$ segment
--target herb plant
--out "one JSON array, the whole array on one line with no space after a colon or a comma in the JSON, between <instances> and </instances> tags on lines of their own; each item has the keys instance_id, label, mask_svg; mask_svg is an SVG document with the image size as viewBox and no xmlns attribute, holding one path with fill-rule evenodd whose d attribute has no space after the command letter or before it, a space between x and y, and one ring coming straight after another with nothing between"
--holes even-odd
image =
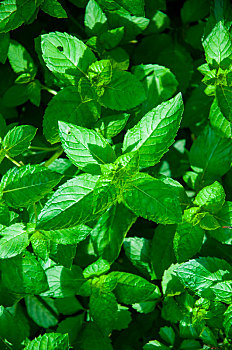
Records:
<instances>
[{"instance_id":1,"label":"herb plant","mask_svg":"<svg viewBox=\"0 0 232 350\"><path fill-rule=\"evenodd\" d=\"M232 40L231 36L232 10L229 0L88 0L2 0L0 4L0 277L0 349L25 350L156 350L232 349L232 169Z\"/></svg>"}]
</instances>

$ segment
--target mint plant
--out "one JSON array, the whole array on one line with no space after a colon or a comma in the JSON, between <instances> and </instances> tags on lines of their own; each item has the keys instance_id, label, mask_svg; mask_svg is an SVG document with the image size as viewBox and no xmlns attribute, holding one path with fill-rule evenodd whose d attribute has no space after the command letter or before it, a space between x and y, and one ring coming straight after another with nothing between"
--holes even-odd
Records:
<instances>
[{"instance_id":1,"label":"mint plant","mask_svg":"<svg viewBox=\"0 0 232 350\"><path fill-rule=\"evenodd\" d=\"M232 8L229 0L186 1L112 0L3 0L0 4L0 301L0 349L25 350L93 350L165 350L232 349L232 204L231 200L232 122L232 45L231 40Z\"/></svg>"}]
</instances>

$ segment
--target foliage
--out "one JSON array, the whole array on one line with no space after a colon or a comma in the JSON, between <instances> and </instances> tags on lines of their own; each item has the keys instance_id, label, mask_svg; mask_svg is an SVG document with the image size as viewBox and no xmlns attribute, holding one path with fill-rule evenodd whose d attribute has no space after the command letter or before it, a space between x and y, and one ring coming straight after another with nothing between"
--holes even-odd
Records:
<instances>
[{"instance_id":1,"label":"foliage","mask_svg":"<svg viewBox=\"0 0 232 350\"><path fill-rule=\"evenodd\" d=\"M126 0L2 0L0 4L0 297L0 349L29 350L78 350L231 349L232 343L232 191L232 8L229 0Z\"/></svg>"}]
</instances>

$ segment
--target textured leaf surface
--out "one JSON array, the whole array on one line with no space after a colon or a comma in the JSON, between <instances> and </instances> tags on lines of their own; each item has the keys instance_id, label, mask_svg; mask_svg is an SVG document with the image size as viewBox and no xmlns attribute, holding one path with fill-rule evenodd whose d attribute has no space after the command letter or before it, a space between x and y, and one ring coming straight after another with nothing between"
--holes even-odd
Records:
<instances>
[{"instance_id":1,"label":"textured leaf surface","mask_svg":"<svg viewBox=\"0 0 232 350\"><path fill-rule=\"evenodd\" d=\"M166 152L173 142L180 124L181 119L183 112L183 103L181 94L178 94L175 98L163 103L145 115L135 127L128 131L124 138L123 147L123 153L138 150L140 158L139 165L143 168L155 165Z\"/></svg>"},{"instance_id":2,"label":"textured leaf surface","mask_svg":"<svg viewBox=\"0 0 232 350\"><path fill-rule=\"evenodd\" d=\"M95 101L91 100L83 101L81 98L77 87L70 86L63 89L56 95L52 99L48 105L46 109L43 121L43 128L44 134L47 140L52 144L60 141L58 123L58 121L62 121L72 123L76 125L89 128L100 116L100 105Z\"/></svg>"},{"instance_id":3,"label":"textured leaf surface","mask_svg":"<svg viewBox=\"0 0 232 350\"><path fill-rule=\"evenodd\" d=\"M59 126L61 142L65 152L69 158L73 163L75 165L82 169L83 171L94 174L101 174L100 164L112 163L115 159L115 154L112 148L108 142L98 133L93 130L91 130L63 122L59 122Z\"/></svg>"},{"instance_id":4,"label":"textured leaf surface","mask_svg":"<svg viewBox=\"0 0 232 350\"><path fill-rule=\"evenodd\" d=\"M67 334L51 333L47 333L43 335L38 337L31 341L30 342L25 348L25 350L51 350L49 349L58 350L68 350L69 348L69 343L68 336Z\"/></svg>"},{"instance_id":5,"label":"textured leaf surface","mask_svg":"<svg viewBox=\"0 0 232 350\"><path fill-rule=\"evenodd\" d=\"M13 168L8 171L4 176L1 181L1 190L3 194L3 198L8 205L16 208L19 207L25 207L38 201L43 198L45 194L50 192L59 182L61 180L62 176L49 170L49 169L39 165L29 165L18 168Z\"/></svg>"},{"instance_id":6,"label":"textured leaf surface","mask_svg":"<svg viewBox=\"0 0 232 350\"><path fill-rule=\"evenodd\" d=\"M23 251L29 244L28 235L23 224L14 224L0 231L0 259L12 258L13 257L23 252Z\"/></svg>"},{"instance_id":7,"label":"textured leaf surface","mask_svg":"<svg viewBox=\"0 0 232 350\"><path fill-rule=\"evenodd\" d=\"M160 180L152 177L147 174L140 173L132 178L130 184L130 188L125 191L124 196L124 200L126 204L136 215L141 216L146 219L154 221L158 223L169 224L177 223L181 221L181 211L180 202L176 192L171 185L167 185Z\"/></svg>"},{"instance_id":8,"label":"textured leaf surface","mask_svg":"<svg viewBox=\"0 0 232 350\"><path fill-rule=\"evenodd\" d=\"M94 55L88 47L80 40L73 36L66 33L56 32L42 35L41 39L41 43L42 55L48 69L56 76L67 84L75 85L81 76L85 75L87 71L89 65L95 61L96 59Z\"/></svg>"},{"instance_id":9,"label":"textured leaf surface","mask_svg":"<svg viewBox=\"0 0 232 350\"><path fill-rule=\"evenodd\" d=\"M22 153L26 150L27 150L30 145L30 144L36 133L36 129L32 126L28 125L22 125L24 126L19 126L15 127L9 131L6 135L3 140L2 146L5 152L10 156L14 157Z\"/></svg>"}]
</instances>

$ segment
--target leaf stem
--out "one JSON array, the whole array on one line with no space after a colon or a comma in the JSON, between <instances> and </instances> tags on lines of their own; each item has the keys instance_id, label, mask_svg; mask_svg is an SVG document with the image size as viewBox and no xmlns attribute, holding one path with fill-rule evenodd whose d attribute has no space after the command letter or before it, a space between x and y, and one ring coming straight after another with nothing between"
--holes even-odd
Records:
<instances>
[{"instance_id":1,"label":"leaf stem","mask_svg":"<svg viewBox=\"0 0 232 350\"><path fill-rule=\"evenodd\" d=\"M54 95L56 95L58 92L46 86L41 83L40 84L42 89L45 90Z\"/></svg>"},{"instance_id":2,"label":"leaf stem","mask_svg":"<svg viewBox=\"0 0 232 350\"><path fill-rule=\"evenodd\" d=\"M57 149L57 151L50 157L52 158L50 158L45 162L44 166L48 167L48 166L54 162L58 157L59 159L59 156L63 153L63 149L60 145L59 149Z\"/></svg>"},{"instance_id":3,"label":"leaf stem","mask_svg":"<svg viewBox=\"0 0 232 350\"><path fill-rule=\"evenodd\" d=\"M20 167L24 164L21 164L15 160L7 154L5 154L5 157L8 159L14 164L18 167Z\"/></svg>"},{"instance_id":4,"label":"leaf stem","mask_svg":"<svg viewBox=\"0 0 232 350\"><path fill-rule=\"evenodd\" d=\"M35 218L35 223L37 223L37 219L38 217L36 204L34 202L33 206Z\"/></svg>"}]
</instances>

